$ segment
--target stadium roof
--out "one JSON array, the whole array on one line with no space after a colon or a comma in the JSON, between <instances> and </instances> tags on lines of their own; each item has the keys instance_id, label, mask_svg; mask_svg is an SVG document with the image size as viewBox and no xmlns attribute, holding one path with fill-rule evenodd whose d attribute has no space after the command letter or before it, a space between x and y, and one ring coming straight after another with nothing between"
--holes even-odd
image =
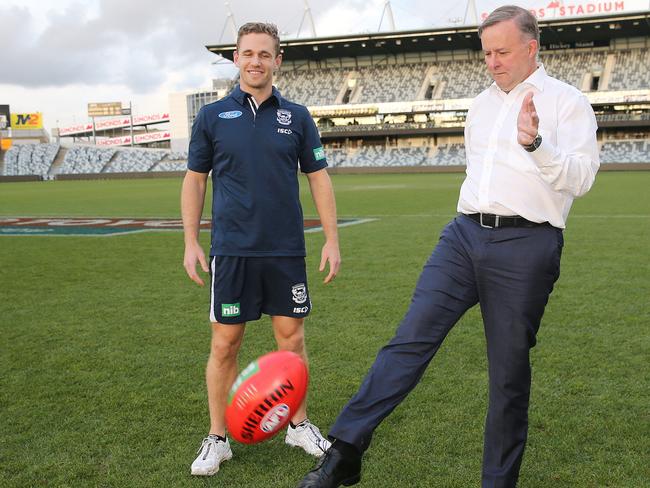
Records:
<instances>
[{"instance_id":1,"label":"stadium roof","mask_svg":"<svg viewBox=\"0 0 650 488\"><path fill-rule=\"evenodd\" d=\"M477 27L467 27L386 32L370 34L356 34L344 36L292 39L281 42L281 49L285 60L302 60L319 61L324 59L382 55L409 52L425 52L469 49L478 51L482 48L477 33ZM540 22L541 40L542 46L548 48L608 46L610 39L617 38L646 37L650 36L650 12L641 12L636 14L603 17L573 18ZM209 51L232 61L235 44L205 46Z\"/></svg>"}]
</instances>

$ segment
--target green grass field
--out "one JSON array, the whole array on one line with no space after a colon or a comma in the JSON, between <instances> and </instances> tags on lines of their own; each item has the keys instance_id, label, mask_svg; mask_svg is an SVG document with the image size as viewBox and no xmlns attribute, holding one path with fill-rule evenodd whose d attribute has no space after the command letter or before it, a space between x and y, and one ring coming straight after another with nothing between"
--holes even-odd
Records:
<instances>
[{"instance_id":1,"label":"green grass field","mask_svg":"<svg viewBox=\"0 0 650 488\"><path fill-rule=\"evenodd\" d=\"M282 435L254 447L233 443L234 456L213 479L191 478L188 468L209 425L203 374L208 351L207 291L189 282L182 267L182 233L153 232L109 237L0 237L0 487L292 487L314 463L313 459L284 445ZM624 173L601 173L591 193L575 202L565 235L562 274L548 305L533 354L533 382L529 440L520 481L521 488L638 488L650 486L650 172ZM355 391L379 348L390 338L407 307L417 277L444 224L454 215L462 174L333 176L340 217L376 217L376 221L340 229L343 269L333 285L323 286L316 267L323 235L307 234L308 262L314 311L306 323L311 363L310 418L326 431L343 405ZM482 432L487 399L485 346L480 314L474 308L454 328L417 388L377 431L364 463L361 487L414 487L470 488L480 486ZM0 185L0 216L179 217L179 179L152 180L21 183ZM268 318L248 325L239 367L275 347ZM316 216L308 194L303 191L305 216Z\"/></svg>"}]
</instances>

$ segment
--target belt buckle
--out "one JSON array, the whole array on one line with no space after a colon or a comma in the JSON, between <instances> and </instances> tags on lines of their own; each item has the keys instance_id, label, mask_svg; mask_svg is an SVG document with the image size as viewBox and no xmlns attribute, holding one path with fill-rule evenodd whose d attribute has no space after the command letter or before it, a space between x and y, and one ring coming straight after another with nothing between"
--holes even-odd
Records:
<instances>
[{"instance_id":1,"label":"belt buckle","mask_svg":"<svg viewBox=\"0 0 650 488\"><path fill-rule=\"evenodd\" d=\"M483 213L479 213L480 219L480 223L481 227L491 229L500 227L499 226L500 220L500 216L496 215L494 217L494 225L492 226L483 223Z\"/></svg>"}]
</instances>

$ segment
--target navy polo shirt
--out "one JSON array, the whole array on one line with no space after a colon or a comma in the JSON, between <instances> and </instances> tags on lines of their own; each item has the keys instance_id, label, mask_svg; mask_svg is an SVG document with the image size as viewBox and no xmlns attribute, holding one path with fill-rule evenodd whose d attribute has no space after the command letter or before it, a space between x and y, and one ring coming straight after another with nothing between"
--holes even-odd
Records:
<instances>
[{"instance_id":1,"label":"navy polo shirt","mask_svg":"<svg viewBox=\"0 0 650 488\"><path fill-rule=\"evenodd\" d=\"M248 96L238 85L227 97L207 105L200 110L194 123L189 147L188 170L204 173L212 172L213 193L211 255L232 256L305 256L305 250L302 209L299 201L298 166L302 172L309 173L325 168L327 164L318 132L313 120L306 107L284 100L274 86L271 98L263 102L255 111L251 108Z\"/></svg>"}]
</instances>

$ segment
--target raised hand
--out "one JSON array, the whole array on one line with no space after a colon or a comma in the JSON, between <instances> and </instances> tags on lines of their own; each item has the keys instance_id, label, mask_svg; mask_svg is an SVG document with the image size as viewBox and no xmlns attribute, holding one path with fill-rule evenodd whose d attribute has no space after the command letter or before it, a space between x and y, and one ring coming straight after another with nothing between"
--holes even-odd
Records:
<instances>
[{"instance_id":1,"label":"raised hand","mask_svg":"<svg viewBox=\"0 0 650 488\"><path fill-rule=\"evenodd\" d=\"M538 134L539 119L533 99L533 91L526 94L524 99L518 116L517 123L518 134L517 135L517 142L521 145L527 146L530 145Z\"/></svg>"}]
</instances>

